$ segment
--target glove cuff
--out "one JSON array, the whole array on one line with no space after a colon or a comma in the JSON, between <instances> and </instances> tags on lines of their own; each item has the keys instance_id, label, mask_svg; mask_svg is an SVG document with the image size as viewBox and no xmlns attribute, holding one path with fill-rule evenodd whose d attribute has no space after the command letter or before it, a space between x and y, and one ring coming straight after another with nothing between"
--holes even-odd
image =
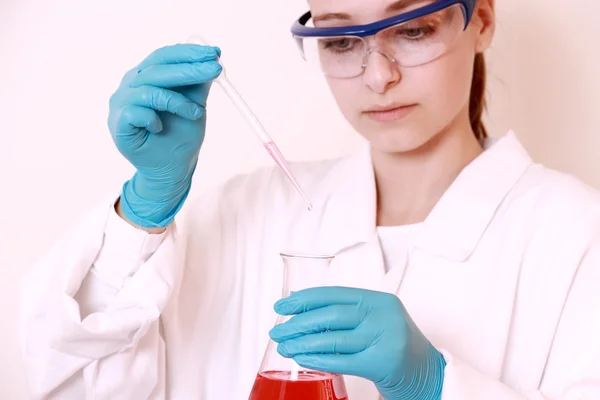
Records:
<instances>
[{"instance_id":1,"label":"glove cuff","mask_svg":"<svg viewBox=\"0 0 600 400\"><path fill-rule=\"evenodd\" d=\"M392 390L377 387L379 391L386 400L440 400L442 396L442 392L446 362L442 354L430 344L430 349L428 350L426 359L418 365L411 371L411 375L407 376Z\"/></svg>"},{"instance_id":2,"label":"glove cuff","mask_svg":"<svg viewBox=\"0 0 600 400\"><path fill-rule=\"evenodd\" d=\"M140 178L137 172L131 180L127 181L123 186L120 204L122 212L126 218L134 224L146 228L164 228L171 224L179 211L180 211L188 196L191 188L191 176L185 180L178 190L164 200L150 200L145 196L140 196L140 190L135 189L144 185L136 181ZM168 191L166 188L163 193Z\"/></svg>"}]
</instances>

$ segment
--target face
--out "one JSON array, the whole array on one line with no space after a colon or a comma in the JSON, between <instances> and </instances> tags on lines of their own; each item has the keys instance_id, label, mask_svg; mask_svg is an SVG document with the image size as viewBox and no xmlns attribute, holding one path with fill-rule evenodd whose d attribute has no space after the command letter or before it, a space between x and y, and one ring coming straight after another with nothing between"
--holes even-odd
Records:
<instances>
[{"instance_id":1,"label":"face","mask_svg":"<svg viewBox=\"0 0 600 400\"><path fill-rule=\"evenodd\" d=\"M353 78L327 78L328 84L341 111L353 127L370 142L374 149L389 153L410 152L423 146L448 130L465 129L471 134L469 121L468 108L475 55L488 47L492 39L493 23L493 0L478 0L478 5L468 29L462 32L446 53L430 62L417 66L405 67L396 65L384 49L370 52L363 74ZM316 27L334 27L365 24L381 20L433 2L426 0L405 9L397 7L406 0L309 0L309 5L313 16L334 15L314 22ZM369 38L367 44L378 47L377 39ZM392 109L387 112L376 111Z\"/></svg>"}]
</instances>

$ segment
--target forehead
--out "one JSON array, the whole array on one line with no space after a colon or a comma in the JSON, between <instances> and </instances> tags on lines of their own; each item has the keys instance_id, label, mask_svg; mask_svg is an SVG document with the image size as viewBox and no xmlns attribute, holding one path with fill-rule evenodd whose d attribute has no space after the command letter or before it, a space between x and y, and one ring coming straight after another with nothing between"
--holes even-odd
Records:
<instances>
[{"instance_id":1,"label":"forehead","mask_svg":"<svg viewBox=\"0 0 600 400\"><path fill-rule=\"evenodd\" d=\"M313 16L317 17L325 15L334 15L344 14L351 18L345 21L345 24L364 24L372 22L413 9L419 8L435 2L437 0L308 0L308 4ZM331 21L322 22L332 24L336 21L338 25L340 20L332 17Z\"/></svg>"}]
</instances>

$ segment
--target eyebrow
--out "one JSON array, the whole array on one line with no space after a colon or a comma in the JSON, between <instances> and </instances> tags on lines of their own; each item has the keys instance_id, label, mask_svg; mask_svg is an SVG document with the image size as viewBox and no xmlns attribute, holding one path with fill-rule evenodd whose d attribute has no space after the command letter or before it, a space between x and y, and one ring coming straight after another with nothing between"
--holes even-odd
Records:
<instances>
[{"instance_id":1,"label":"eyebrow","mask_svg":"<svg viewBox=\"0 0 600 400\"><path fill-rule=\"evenodd\" d=\"M398 0L386 7L385 12L386 14L397 12L402 10L416 3L425 3L430 4L434 1L414 0ZM352 19L350 15L346 13L326 13L318 15L312 17L313 23L336 20L343 21L348 21Z\"/></svg>"}]
</instances>

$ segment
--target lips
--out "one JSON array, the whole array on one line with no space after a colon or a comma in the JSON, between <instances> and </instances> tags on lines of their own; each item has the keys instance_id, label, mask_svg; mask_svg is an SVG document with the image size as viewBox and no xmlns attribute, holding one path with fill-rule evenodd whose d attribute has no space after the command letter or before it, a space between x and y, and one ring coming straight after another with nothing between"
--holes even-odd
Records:
<instances>
[{"instance_id":1,"label":"lips","mask_svg":"<svg viewBox=\"0 0 600 400\"><path fill-rule=\"evenodd\" d=\"M374 120L380 122L384 122L395 121L403 118L407 115L414 109L416 105L392 105L388 106L377 106L365 112L365 114Z\"/></svg>"},{"instance_id":2,"label":"lips","mask_svg":"<svg viewBox=\"0 0 600 400\"><path fill-rule=\"evenodd\" d=\"M389 111L407 106L408 105L396 104L392 104L388 105L379 105L375 106L365 112L382 112Z\"/></svg>"}]
</instances>

